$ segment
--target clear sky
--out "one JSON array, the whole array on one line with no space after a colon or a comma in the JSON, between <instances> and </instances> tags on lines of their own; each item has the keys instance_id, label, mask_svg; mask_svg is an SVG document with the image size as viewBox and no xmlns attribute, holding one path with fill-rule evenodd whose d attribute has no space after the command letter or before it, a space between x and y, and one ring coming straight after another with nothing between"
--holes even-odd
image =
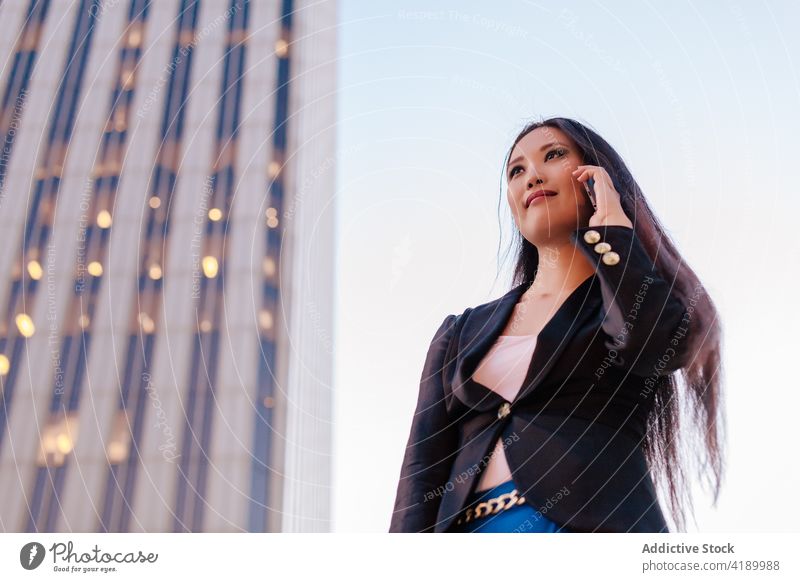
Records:
<instances>
[{"instance_id":1,"label":"clear sky","mask_svg":"<svg viewBox=\"0 0 800 582\"><path fill-rule=\"evenodd\" d=\"M340 1L337 283L336 300L334 491L335 531L387 531L424 359L431 337L446 315L497 298L509 289L511 259L498 266L500 234L504 252L513 224L503 194L502 159L514 136L529 119L558 115L575 118L595 129L620 152L658 215L720 309L724 334L724 391L728 420L728 471L717 509L699 492L696 529L703 531L797 531L800 507L794 500L799 483L797 426L800 384L794 365L800 345L797 301L800 246L798 167L800 41L793 26L800 18L797 2L572 2L556 4L527 2Z\"/></svg>"}]
</instances>

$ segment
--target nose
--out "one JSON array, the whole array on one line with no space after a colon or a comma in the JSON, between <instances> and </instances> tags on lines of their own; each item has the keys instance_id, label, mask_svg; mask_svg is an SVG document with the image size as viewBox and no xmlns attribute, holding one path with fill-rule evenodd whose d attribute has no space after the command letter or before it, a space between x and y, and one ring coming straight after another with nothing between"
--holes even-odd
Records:
<instances>
[{"instance_id":1,"label":"nose","mask_svg":"<svg viewBox=\"0 0 800 582\"><path fill-rule=\"evenodd\" d=\"M534 168L532 171L532 175L528 178L527 187L530 189L542 183L542 180Z\"/></svg>"}]
</instances>

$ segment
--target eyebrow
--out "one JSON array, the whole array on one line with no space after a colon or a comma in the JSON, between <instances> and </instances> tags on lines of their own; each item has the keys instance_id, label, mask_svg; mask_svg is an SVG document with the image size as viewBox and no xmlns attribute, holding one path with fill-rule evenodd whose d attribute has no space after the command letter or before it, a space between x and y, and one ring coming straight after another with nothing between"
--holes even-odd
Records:
<instances>
[{"instance_id":1,"label":"eyebrow","mask_svg":"<svg viewBox=\"0 0 800 582\"><path fill-rule=\"evenodd\" d=\"M552 142L547 144L546 144L540 148L540 151L543 151L548 148L555 145L561 145L567 147L566 145L559 142ZM507 166L507 170L516 162L523 159L523 156L518 156L518 157L510 161Z\"/></svg>"}]
</instances>

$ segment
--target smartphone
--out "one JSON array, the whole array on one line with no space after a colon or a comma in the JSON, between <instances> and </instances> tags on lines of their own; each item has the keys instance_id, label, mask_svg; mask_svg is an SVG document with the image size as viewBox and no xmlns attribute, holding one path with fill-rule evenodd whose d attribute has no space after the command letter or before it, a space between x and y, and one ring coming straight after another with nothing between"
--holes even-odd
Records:
<instances>
[{"instance_id":1,"label":"smartphone","mask_svg":"<svg viewBox=\"0 0 800 582\"><path fill-rule=\"evenodd\" d=\"M592 205L595 209L597 208L596 201L596 196L594 190L594 179L590 176L586 182L586 188L588 197Z\"/></svg>"}]
</instances>

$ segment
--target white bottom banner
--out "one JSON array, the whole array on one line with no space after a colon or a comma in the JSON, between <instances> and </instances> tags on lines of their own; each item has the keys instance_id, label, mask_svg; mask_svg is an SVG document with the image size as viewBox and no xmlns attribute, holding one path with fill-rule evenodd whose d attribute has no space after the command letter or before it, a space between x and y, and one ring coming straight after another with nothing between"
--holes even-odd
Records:
<instances>
[{"instance_id":1,"label":"white bottom banner","mask_svg":"<svg viewBox=\"0 0 800 582\"><path fill-rule=\"evenodd\" d=\"M509 534L324 534L168 533L132 534L8 534L0 534L0 580L94 579L99 580L185 580L188 575L206 579L240 580L259 579L326 580L339 573L351 580L398 580L408 581L452 580L467 576L471 580L502 580L512 576L525 580L581 575L615 581L655 579L660 580L800 580L796 555L800 534L583 534L524 536Z\"/></svg>"}]
</instances>

